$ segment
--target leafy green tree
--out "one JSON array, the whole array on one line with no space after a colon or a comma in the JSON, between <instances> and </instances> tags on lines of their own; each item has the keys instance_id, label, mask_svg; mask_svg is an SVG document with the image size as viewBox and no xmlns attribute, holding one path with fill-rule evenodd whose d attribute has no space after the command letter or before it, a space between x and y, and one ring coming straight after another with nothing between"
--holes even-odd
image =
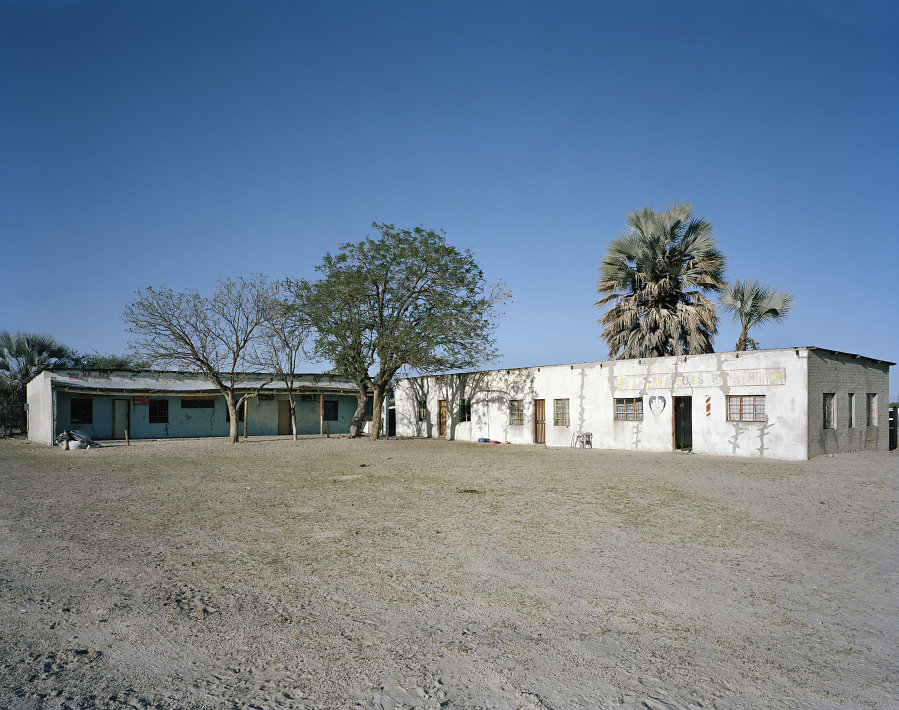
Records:
<instances>
[{"instance_id":1,"label":"leafy green tree","mask_svg":"<svg viewBox=\"0 0 899 710\"><path fill-rule=\"evenodd\" d=\"M781 322L790 311L794 300L793 295L756 281L737 281L727 285L720 294L720 300L723 307L741 326L741 332L735 347L735 351L758 350L758 343L748 335L752 327L762 325L769 322Z\"/></svg>"},{"instance_id":2,"label":"leafy green tree","mask_svg":"<svg viewBox=\"0 0 899 710\"><path fill-rule=\"evenodd\" d=\"M248 392L239 397L237 390L246 388L245 372L253 365L253 346L266 317L266 308L273 294L273 288L263 276L250 278L224 279L219 281L213 295L207 298L192 290L177 293L170 289L149 287L137 292L134 300L124 308L123 317L135 339L131 344L137 358L177 369L197 370L219 389L226 401L230 419L230 443L238 443L238 409L252 393Z\"/></svg>"},{"instance_id":3,"label":"leafy green tree","mask_svg":"<svg viewBox=\"0 0 899 710\"><path fill-rule=\"evenodd\" d=\"M715 304L704 294L719 292L724 285L725 257L717 248L710 223L700 218L693 218L690 203L682 203L661 211L647 207L627 215L629 230L612 241L599 268L598 292L602 297L595 305L608 309L599 320L612 358L635 358L712 352L718 321Z\"/></svg>"},{"instance_id":4,"label":"leafy green tree","mask_svg":"<svg viewBox=\"0 0 899 710\"><path fill-rule=\"evenodd\" d=\"M0 395L3 399L2 408L6 413L9 428L26 428L24 409L27 382L44 370L60 366L70 366L76 354L72 350L49 335L17 332L13 334L4 329L0 334L0 375L3 379L3 385L0 389Z\"/></svg>"},{"instance_id":5,"label":"leafy green tree","mask_svg":"<svg viewBox=\"0 0 899 710\"><path fill-rule=\"evenodd\" d=\"M138 371L150 368L149 362L130 355L104 354L95 351L90 353L81 353L73 356L73 366L86 370L109 370Z\"/></svg>"},{"instance_id":6,"label":"leafy green tree","mask_svg":"<svg viewBox=\"0 0 899 710\"><path fill-rule=\"evenodd\" d=\"M446 243L445 235L423 227L401 230L392 224L372 224L377 236L369 236L357 243L341 244L338 255L327 254L317 269L322 277L315 283L293 282L296 308L304 309L315 332L315 354L334 363L336 370L358 384L357 409L352 422L352 433L359 436L369 391L373 396L371 439L377 439L384 395L395 375L403 368L424 372L472 367L497 356L493 335L495 307L509 296L501 283L489 285L469 250L462 251Z\"/></svg>"}]
</instances>

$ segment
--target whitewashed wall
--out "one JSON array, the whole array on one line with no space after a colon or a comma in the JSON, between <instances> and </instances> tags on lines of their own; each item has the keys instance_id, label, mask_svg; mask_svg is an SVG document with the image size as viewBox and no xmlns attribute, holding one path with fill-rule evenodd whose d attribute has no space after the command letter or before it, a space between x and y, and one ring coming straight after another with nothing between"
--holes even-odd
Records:
<instances>
[{"instance_id":1,"label":"whitewashed wall","mask_svg":"<svg viewBox=\"0 0 899 710\"><path fill-rule=\"evenodd\" d=\"M545 399L546 446L569 446L577 433L591 432L596 448L666 451L674 450L673 396L692 396L693 452L799 460L808 458L808 349L792 349L641 359L492 371L401 380L396 389L398 435L437 437L438 400L446 399L448 408L447 437L475 441L480 437L512 443L534 443L534 399ZM726 396L765 394L768 415L765 422L728 422L726 418ZM615 421L614 398L639 397L643 399L644 421ZM553 420L555 399L569 399L570 426L555 426ZM514 426L509 424L509 399L523 399L524 425ZM460 400L467 398L472 401L472 421L459 422ZM418 422L416 401L427 401L426 420Z\"/></svg>"},{"instance_id":2,"label":"whitewashed wall","mask_svg":"<svg viewBox=\"0 0 899 710\"><path fill-rule=\"evenodd\" d=\"M26 386L26 396L28 404L28 411L27 415L29 440L41 443L53 444L53 397L50 373L45 371L33 378Z\"/></svg>"}]
</instances>

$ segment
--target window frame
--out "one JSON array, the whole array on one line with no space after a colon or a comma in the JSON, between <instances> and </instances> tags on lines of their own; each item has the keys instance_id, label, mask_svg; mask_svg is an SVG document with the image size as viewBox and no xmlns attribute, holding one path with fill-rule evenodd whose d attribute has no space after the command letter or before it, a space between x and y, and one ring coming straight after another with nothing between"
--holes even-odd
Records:
<instances>
[{"instance_id":1,"label":"window frame","mask_svg":"<svg viewBox=\"0 0 899 710\"><path fill-rule=\"evenodd\" d=\"M522 399L509 399L509 426L524 426L524 408Z\"/></svg>"},{"instance_id":2,"label":"window frame","mask_svg":"<svg viewBox=\"0 0 899 710\"><path fill-rule=\"evenodd\" d=\"M822 399L822 429L827 430L832 430L836 429L836 417L834 407L835 393L824 392Z\"/></svg>"},{"instance_id":3,"label":"window frame","mask_svg":"<svg viewBox=\"0 0 899 710\"><path fill-rule=\"evenodd\" d=\"M848 428L852 429L856 428L857 423L855 409L855 392L848 392Z\"/></svg>"},{"instance_id":4,"label":"window frame","mask_svg":"<svg viewBox=\"0 0 899 710\"><path fill-rule=\"evenodd\" d=\"M562 399L553 399L554 405L554 426L565 427L570 427L570 419L569 398L564 398Z\"/></svg>"},{"instance_id":5,"label":"window frame","mask_svg":"<svg viewBox=\"0 0 899 710\"><path fill-rule=\"evenodd\" d=\"M169 424L169 398L155 398L151 397L148 401L148 424ZM161 412L164 412L164 418L161 417Z\"/></svg>"},{"instance_id":6,"label":"window frame","mask_svg":"<svg viewBox=\"0 0 899 710\"><path fill-rule=\"evenodd\" d=\"M613 412L615 421L644 421L643 397L615 397L613 403ZM632 405L632 409L627 408L629 404ZM619 416L623 410L624 416Z\"/></svg>"},{"instance_id":7,"label":"window frame","mask_svg":"<svg viewBox=\"0 0 899 710\"><path fill-rule=\"evenodd\" d=\"M469 399L460 399L459 416L459 422L472 422L471 400Z\"/></svg>"},{"instance_id":8,"label":"window frame","mask_svg":"<svg viewBox=\"0 0 899 710\"><path fill-rule=\"evenodd\" d=\"M725 405L726 421L738 423L768 422L766 395L750 394L740 394L738 395L727 395ZM750 400L752 403L752 419L745 418L744 400ZM737 417L732 417L732 400L739 400L737 407ZM761 401L763 413L761 416L757 414L758 410L757 401Z\"/></svg>"},{"instance_id":9,"label":"window frame","mask_svg":"<svg viewBox=\"0 0 899 710\"><path fill-rule=\"evenodd\" d=\"M873 426L877 426L877 393L866 393L866 426L870 427Z\"/></svg>"},{"instance_id":10,"label":"window frame","mask_svg":"<svg viewBox=\"0 0 899 710\"><path fill-rule=\"evenodd\" d=\"M93 398L87 397L79 397L70 399L70 426L81 425L88 425L92 426L93 420ZM84 408L76 416L76 408Z\"/></svg>"},{"instance_id":11,"label":"window frame","mask_svg":"<svg viewBox=\"0 0 899 710\"><path fill-rule=\"evenodd\" d=\"M417 420L420 424L427 421L427 404L425 400L417 400Z\"/></svg>"},{"instance_id":12,"label":"window frame","mask_svg":"<svg viewBox=\"0 0 899 710\"><path fill-rule=\"evenodd\" d=\"M322 399L322 406L321 415L323 421L339 421L339 405L337 399Z\"/></svg>"}]
</instances>

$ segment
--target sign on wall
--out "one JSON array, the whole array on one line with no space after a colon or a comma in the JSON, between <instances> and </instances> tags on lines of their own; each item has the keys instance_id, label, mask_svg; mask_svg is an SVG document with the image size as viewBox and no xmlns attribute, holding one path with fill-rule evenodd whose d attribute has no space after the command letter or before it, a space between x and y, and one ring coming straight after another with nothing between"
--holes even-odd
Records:
<instances>
[{"instance_id":1,"label":"sign on wall","mask_svg":"<svg viewBox=\"0 0 899 710\"><path fill-rule=\"evenodd\" d=\"M704 372L656 373L658 374L618 376L614 377L614 388L618 390L671 389L681 387L691 388L704 387L719 387L725 384L729 387L770 386L785 385L786 374L784 368L766 368L762 369Z\"/></svg>"}]
</instances>

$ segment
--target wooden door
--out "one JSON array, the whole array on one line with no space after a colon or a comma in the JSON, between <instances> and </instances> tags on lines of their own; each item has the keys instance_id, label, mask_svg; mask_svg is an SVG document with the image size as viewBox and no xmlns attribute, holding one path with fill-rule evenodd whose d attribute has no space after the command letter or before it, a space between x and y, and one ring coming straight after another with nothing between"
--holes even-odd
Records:
<instances>
[{"instance_id":1,"label":"wooden door","mask_svg":"<svg viewBox=\"0 0 899 710\"><path fill-rule=\"evenodd\" d=\"M447 413L446 400L439 400L438 405L439 409L438 414L438 434L441 438L446 436Z\"/></svg>"},{"instance_id":2,"label":"wooden door","mask_svg":"<svg viewBox=\"0 0 899 710\"><path fill-rule=\"evenodd\" d=\"M124 439L127 428L128 430L129 404L128 400L122 399L116 399L114 402L114 414L113 439Z\"/></svg>"},{"instance_id":3,"label":"wooden door","mask_svg":"<svg viewBox=\"0 0 899 710\"><path fill-rule=\"evenodd\" d=\"M545 400L541 399L537 400L534 400L534 443L537 444L545 443Z\"/></svg>"},{"instance_id":4,"label":"wooden door","mask_svg":"<svg viewBox=\"0 0 899 710\"><path fill-rule=\"evenodd\" d=\"M287 435L291 433L290 410L290 404L289 400L278 400L278 435Z\"/></svg>"},{"instance_id":5,"label":"wooden door","mask_svg":"<svg viewBox=\"0 0 899 710\"><path fill-rule=\"evenodd\" d=\"M692 450L692 397L674 397L674 428L675 448L681 450Z\"/></svg>"}]
</instances>

